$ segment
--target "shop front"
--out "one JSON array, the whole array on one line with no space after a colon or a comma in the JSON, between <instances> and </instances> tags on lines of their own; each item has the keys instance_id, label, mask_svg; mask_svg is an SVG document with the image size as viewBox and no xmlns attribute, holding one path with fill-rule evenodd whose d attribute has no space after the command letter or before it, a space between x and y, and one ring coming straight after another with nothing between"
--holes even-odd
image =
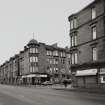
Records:
<instances>
[{"instance_id":1,"label":"shop front","mask_svg":"<svg viewBox=\"0 0 105 105\"><path fill-rule=\"evenodd\" d=\"M97 76L98 70L96 69L90 69L86 70L77 70L75 75L76 79L76 83L77 87L91 88L94 87L92 88L96 87L97 83L98 85L98 74Z\"/></svg>"},{"instance_id":2,"label":"shop front","mask_svg":"<svg viewBox=\"0 0 105 105\"><path fill-rule=\"evenodd\" d=\"M22 83L25 85L37 85L41 84L42 81L43 83L43 79L45 82L47 79L47 74L31 74L23 76L22 77Z\"/></svg>"},{"instance_id":3,"label":"shop front","mask_svg":"<svg viewBox=\"0 0 105 105\"><path fill-rule=\"evenodd\" d=\"M105 88L105 68L101 68L99 73L100 81L99 80L101 87L101 88Z\"/></svg>"}]
</instances>

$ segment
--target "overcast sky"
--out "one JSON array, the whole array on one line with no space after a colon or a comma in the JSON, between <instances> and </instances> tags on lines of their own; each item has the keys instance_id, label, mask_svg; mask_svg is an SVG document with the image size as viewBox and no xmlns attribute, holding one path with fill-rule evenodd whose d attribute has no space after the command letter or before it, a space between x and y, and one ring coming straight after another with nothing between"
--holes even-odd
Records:
<instances>
[{"instance_id":1,"label":"overcast sky","mask_svg":"<svg viewBox=\"0 0 105 105\"><path fill-rule=\"evenodd\" d=\"M36 33L35 34L35 40L36 38L39 42L43 42L50 45L57 42L60 47L70 46L69 45L69 27L68 16L78 11L88 4L94 0L0 0L0 64L2 64L5 60L9 60L9 58L15 54L18 54L21 49L22 51L24 47L29 41L29 40L33 38L32 32Z\"/></svg>"}]
</instances>

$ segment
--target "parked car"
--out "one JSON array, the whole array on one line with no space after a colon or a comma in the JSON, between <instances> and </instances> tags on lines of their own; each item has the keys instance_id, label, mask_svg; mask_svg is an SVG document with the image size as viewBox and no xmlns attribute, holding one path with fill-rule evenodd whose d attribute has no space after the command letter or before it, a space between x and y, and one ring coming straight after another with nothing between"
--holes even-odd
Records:
<instances>
[{"instance_id":1,"label":"parked car","mask_svg":"<svg viewBox=\"0 0 105 105\"><path fill-rule=\"evenodd\" d=\"M47 85L51 85L53 84L49 81L46 81L42 83L42 85L47 86Z\"/></svg>"}]
</instances>

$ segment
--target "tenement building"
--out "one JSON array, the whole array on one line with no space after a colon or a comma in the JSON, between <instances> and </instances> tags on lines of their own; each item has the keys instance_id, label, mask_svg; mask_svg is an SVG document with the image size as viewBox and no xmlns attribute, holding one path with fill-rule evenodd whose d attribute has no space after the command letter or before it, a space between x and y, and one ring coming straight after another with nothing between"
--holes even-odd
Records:
<instances>
[{"instance_id":1,"label":"tenement building","mask_svg":"<svg viewBox=\"0 0 105 105\"><path fill-rule=\"evenodd\" d=\"M69 19L70 25L70 40L71 44L70 48L71 58L71 69L73 81L73 85L75 86L82 87L89 87L87 88L94 87L105 87L105 48L105 0L94 0L93 2L78 12L69 16L68 21Z\"/></svg>"},{"instance_id":2,"label":"tenement building","mask_svg":"<svg viewBox=\"0 0 105 105\"><path fill-rule=\"evenodd\" d=\"M34 39L33 39L25 46L23 51L20 51L20 53L10 58L10 59L0 66L0 81L1 83L10 84L19 84L30 85L41 84L42 82L49 81L54 83L58 83L62 82L62 80L70 78L70 56L69 49L67 48L61 48L56 45L58 44L50 45L46 45L45 43L41 43Z\"/></svg>"}]
</instances>

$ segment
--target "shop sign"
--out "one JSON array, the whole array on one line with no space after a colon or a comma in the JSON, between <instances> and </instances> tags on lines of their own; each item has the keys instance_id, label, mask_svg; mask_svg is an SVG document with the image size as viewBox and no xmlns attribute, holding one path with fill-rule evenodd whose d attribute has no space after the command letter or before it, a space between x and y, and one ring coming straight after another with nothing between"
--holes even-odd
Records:
<instances>
[{"instance_id":1,"label":"shop sign","mask_svg":"<svg viewBox=\"0 0 105 105\"><path fill-rule=\"evenodd\" d=\"M101 68L100 70L100 74L105 74L105 68Z\"/></svg>"},{"instance_id":2,"label":"shop sign","mask_svg":"<svg viewBox=\"0 0 105 105\"><path fill-rule=\"evenodd\" d=\"M97 69L90 69L86 70L80 70L82 71L78 70L76 73L76 76L83 76L96 75L97 73Z\"/></svg>"}]
</instances>

